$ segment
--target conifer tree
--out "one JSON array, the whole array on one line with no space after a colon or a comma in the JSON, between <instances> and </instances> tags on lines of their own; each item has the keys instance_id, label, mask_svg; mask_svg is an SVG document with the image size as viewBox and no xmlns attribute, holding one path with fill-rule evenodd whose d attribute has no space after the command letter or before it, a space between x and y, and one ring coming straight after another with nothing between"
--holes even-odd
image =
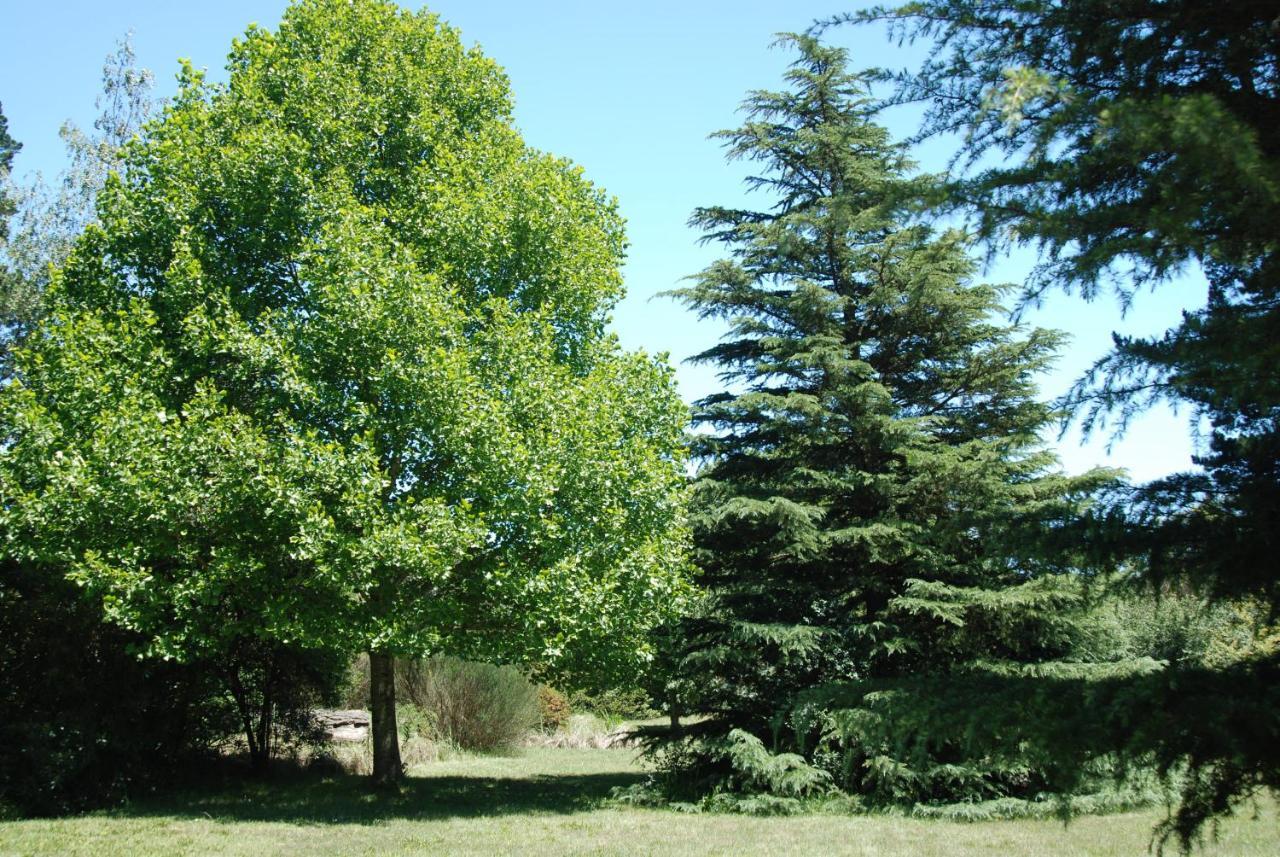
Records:
<instances>
[{"instance_id":1,"label":"conifer tree","mask_svg":"<svg viewBox=\"0 0 1280 857\"><path fill-rule=\"evenodd\" d=\"M709 595L702 613L684 622L676 672L689 712L710 716L693 731L731 736L725 761L750 757L748 733L777 749L808 751L835 722L809 719L794 736L782 728L799 724L796 706L816 689L838 683L955 672L985 660L1016 664L1063 658L1071 649L1081 590L1067 577L1075 557L1044 547L1111 473L1064 477L1039 437L1055 414L1036 398L1035 377L1050 361L1062 338L1051 331L1021 329L1002 320L1003 287L979 283L964 233L913 223L909 206L928 193L933 179L915 174L902 146L870 120L866 88L846 70L846 53L804 35L782 40L800 53L787 75L788 91L751 94L743 127L719 133L731 158L760 164L749 186L772 196L772 207L760 210L699 208L692 221L729 251L676 294L703 317L727 321L729 335L694 359L719 366L727 389L697 404L695 453L701 460L692 511L697 556ZM872 789L866 753L845 784Z\"/></svg>"},{"instance_id":2,"label":"conifer tree","mask_svg":"<svg viewBox=\"0 0 1280 857\"><path fill-rule=\"evenodd\" d=\"M9 134L8 127L8 121L3 112L3 105L0 103L0 195L0 220L0 240L7 239L8 231L8 218L13 214L13 203L8 197L7 181L12 170L13 157L21 150L22 145Z\"/></svg>"},{"instance_id":3,"label":"conifer tree","mask_svg":"<svg viewBox=\"0 0 1280 857\"><path fill-rule=\"evenodd\" d=\"M1274 2L1208 4L1191 0L914 0L837 16L836 21L887 24L891 38L923 44L927 57L915 68L874 73L886 84L885 103L913 103L925 111L918 138L944 136L958 143L945 197L994 251L1017 245L1036 248L1040 261L1025 285L1024 301L1058 290L1092 299L1113 291L1124 307L1189 270L1204 272L1205 301L1185 309L1179 322L1156 336L1120 336L1063 401L1085 429L1118 431L1154 403L1169 402L1194 416L1202 444L1187 470L1117 493L1092 536L1134 568L1130 580L1149 589L1189 589L1223 607L1260 615L1255 643L1234 663L1177 668L1117 696L1118 708L1093 715L1117 724L1087 753L1080 742L1090 731L1065 732L1081 760L1106 751L1158 759L1162 768L1183 770L1182 804L1164 830L1187 848L1207 820L1232 810L1264 788L1280 792L1280 648L1263 644L1280 620L1280 577L1275 557L1280 526L1280 376L1276 370L1280 334L1280 137L1280 50ZM1127 726L1156 713L1169 718L1160 728L1133 730ZM1068 697L1057 702L1059 712L1072 712L1079 700Z\"/></svg>"}]
</instances>

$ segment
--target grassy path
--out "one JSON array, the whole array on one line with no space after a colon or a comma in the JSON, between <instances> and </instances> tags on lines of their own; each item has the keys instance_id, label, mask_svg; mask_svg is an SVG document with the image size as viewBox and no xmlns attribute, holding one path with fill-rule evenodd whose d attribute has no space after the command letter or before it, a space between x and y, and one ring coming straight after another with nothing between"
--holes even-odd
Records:
<instances>
[{"instance_id":1,"label":"grassy path","mask_svg":"<svg viewBox=\"0 0 1280 857\"><path fill-rule=\"evenodd\" d=\"M467 758L418 768L400 796L371 795L358 778L304 779L177 794L109 812L64 819L0 823L0 856L13 855L251 855L574 855L617 854L690 855L947 855L1142 855L1158 811L1079 819L1066 827L1054 821L1020 821L965 824L882 817L840 817L821 815L780 818L680 814L668 811L600 808L611 788L640 779L630 751L534 749L521 758ZM1260 819L1232 819L1204 853L1264 857L1280 854L1280 829L1274 807L1268 807Z\"/></svg>"}]
</instances>

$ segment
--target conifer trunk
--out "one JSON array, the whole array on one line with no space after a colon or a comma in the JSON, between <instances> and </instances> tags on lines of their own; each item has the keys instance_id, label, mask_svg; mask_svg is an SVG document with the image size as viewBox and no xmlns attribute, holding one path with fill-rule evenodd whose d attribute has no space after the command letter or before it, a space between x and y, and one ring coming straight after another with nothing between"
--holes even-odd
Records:
<instances>
[{"instance_id":1,"label":"conifer trunk","mask_svg":"<svg viewBox=\"0 0 1280 857\"><path fill-rule=\"evenodd\" d=\"M397 784L402 774L402 766L398 741L398 729L396 715L396 698L393 655L385 653L369 652L371 727L373 750L373 781L376 786L391 786Z\"/></svg>"}]
</instances>

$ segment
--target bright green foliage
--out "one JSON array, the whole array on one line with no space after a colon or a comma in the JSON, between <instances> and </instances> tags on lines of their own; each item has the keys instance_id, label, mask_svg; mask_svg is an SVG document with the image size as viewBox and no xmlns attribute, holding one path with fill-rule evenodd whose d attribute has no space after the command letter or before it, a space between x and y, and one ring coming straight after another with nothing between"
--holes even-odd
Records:
<instances>
[{"instance_id":1,"label":"bright green foliage","mask_svg":"<svg viewBox=\"0 0 1280 857\"><path fill-rule=\"evenodd\" d=\"M914 71L879 76L896 84L891 100L927 104L923 135L961 133L957 173L947 195L998 249L1011 243L1036 245L1043 261L1028 285L1029 301L1055 288L1093 297L1111 285L1127 304L1145 286L1156 287L1185 269L1202 268L1209 282L1206 306L1185 312L1181 323L1154 338L1117 337L1113 351L1097 363L1066 400L1088 429L1119 425L1158 400L1187 405L1209 430L1195 471L1174 475L1120 496L1103 531L1112 549L1138 561L1144 583L1186 582L1214 600L1257 599L1273 623L1280 608L1280 580L1275 559L1280 531L1280 378L1274 370L1280 357L1280 148L1275 131L1280 117L1280 53L1274 4L1254 2L1212 4L1188 0L1043 0L975 3L968 0L928 0L846 16L845 20L890 19L898 38L931 42L930 59ZM1184 846L1203 820L1263 786L1280 787L1279 741L1262 742L1242 755L1195 732L1217 715L1191 706L1185 729L1170 729L1164 754L1189 761L1195 773L1176 825ZM1238 688L1238 698L1261 701L1277 665L1274 652L1254 656L1255 684ZM1275 706L1262 706L1253 715L1280 735ZM1249 682L1250 668L1240 668L1235 677Z\"/></svg>"},{"instance_id":2,"label":"bright green foliage","mask_svg":"<svg viewBox=\"0 0 1280 857\"><path fill-rule=\"evenodd\" d=\"M276 33L253 28L233 47L225 86L185 66L178 95L141 139L126 147L123 170L99 195L99 225L90 225L52 286L58 309L20 357L19 382L5 392L4 516L25 556L65 563L116 619L150 639L149 653L180 658L222 650L244 635L295 644L394 653L448 652L527 661L572 675L634 671L649 625L681 592L682 427L686 415L664 361L622 351L602 330L621 289L622 224L613 204L571 164L526 148L513 128L508 83L498 67L427 13L411 14L375 0L308 0L291 5Z\"/></svg>"},{"instance_id":3,"label":"bright green foliage","mask_svg":"<svg viewBox=\"0 0 1280 857\"><path fill-rule=\"evenodd\" d=\"M1077 518L1089 494L1112 478L1107 472L1063 477L1038 437L1054 414L1035 399L1034 376L1050 361L1059 336L1000 322L1002 288L977 283L964 235L908 223L907 204L930 190L930 178L913 178L902 148L869 119L865 86L847 72L845 52L804 37L787 38L800 55L787 76L789 91L755 93L746 101L747 123L721 135L731 155L761 165L752 186L772 194L771 210L700 209L693 220L731 252L677 294L703 316L725 319L731 333L697 359L718 364L730 389L700 402L694 420L706 429L693 446L702 461L691 508L696 552L710 595L702 613L684 622L678 669L688 710L712 717L694 732L744 730L778 749L797 749L837 773L843 787L878 796L878 753L839 731L839 723L794 710L806 693L835 683L917 679L972 671L980 661L1007 669L1069 657L1076 638L1081 592L1065 575L1079 558L1052 546L1055 534ZM967 757L950 760L965 773L949 779L934 773L945 747L926 765L900 759L917 785L882 797L900 801L969 799L983 791L1025 794L1016 774Z\"/></svg>"},{"instance_id":4,"label":"bright green foliage","mask_svg":"<svg viewBox=\"0 0 1280 857\"><path fill-rule=\"evenodd\" d=\"M262 637L261 598L239 577L240 563L261 564L279 556L290 531L277 522L237 540L240 517L254 518L258 498L229 484L225 473L234 467L260 467L261 437L241 448L226 438L244 428L229 420L153 425L156 404L147 400L135 426L121 384L147 362L116 348L115 330L123 326L127 340L146 336L143 324L69 326L65 317L50 319L49 330L68 337L31 365L28 381L70 404L58 429L16 450L0 480L7 508L0 611L9 651L0 660L0 683L8 689L5 745L14 755L1 761L0 799L26 811L51 812L121 799L140 787L155 787L201 752L241 730L259 764L269 758L272 745L306 731L306 711L332 687L339 670L334 654ZM106 61L95 131L87 134L68 122L61 131L72 162L53 189L37 178L23 187L9 183L7 172L17 145L5 148L0 182L16 216L0 243L0 374L10 377L12 348L25 340L45 315L50 268L64 261L83 227L95 219L94 201L151 110L149 72L137 69L127 37ZM204 560L212 572L165 605L154 597L133 616L114 600L90 597L63 574L76 570L76 539L122 555L144 550L161 566ZM161 655L182 648L183 663L137 658L157 621L187 622L193 630ZM43 424L23 391L15 387L1 406L6 438ZM55 442L66 431L95 437L89 459ZM87 419L98 404L123 426L116 433ZM41 508L23 493L39 484L58 505ZM91 364L65 352L67 347L88 349L102 360ZM88 484L104 492L90 504L74 494ZM210 545L228 545L215 561ZM166 502L177 491L186 508ZM66 512L61 529L50 519ZM218 458L221 449L243 454Z\"/></svg>"}]
</instances>

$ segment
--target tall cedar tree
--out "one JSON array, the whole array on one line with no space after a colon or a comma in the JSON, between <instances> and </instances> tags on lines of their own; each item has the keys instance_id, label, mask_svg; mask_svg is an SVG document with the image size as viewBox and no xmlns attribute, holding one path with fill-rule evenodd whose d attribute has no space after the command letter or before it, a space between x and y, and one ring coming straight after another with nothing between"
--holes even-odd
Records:
<instances>
[{"instance_id":1,"label":"tall cedar tree","mask_svg":"<svg viewBox=\"0 0 1280 857\"><path fill-rule=\"evenodd\" d=\"M923 135L954 134L962 141L949 197L997 249L1012 242L1036 246L1043 256L1025 296L1032 301L1051 288L1092 298L1112 287L1126 304L1144 287L1156 288L1190 266L1207 275L1207 301L1161 335L1115 338L1115 348L1082 379L1067 401L1087 427L1119 426L1158 400L1187 406L1208 430L1195 468L1121 494L1103 530L1104 543L1136 562L1147 585L1189 584L1214 600L1253 599L1274 626L1280 611L1280 425L1280 136L1280 24L1275 3L1246 0L1209 4L1192 0L1055 0L990 2L931 0L844 16L841 20L889 22L893 36L930 44L929 58L916 69L878 76L894 85L889 101L925 105ZM1280 788L1280 654L1272 645L1218 673L1172 673L1150 688L1156 699L1129 692L1129 707L1109 714L1116 727L1108 733L1129 755L1154 754L1165 767L1190 766L1182 807L1170 828L1186 847L1207 818L1224 812L1262 787ZM1122 725L1158 713L1164 722L1138 734Z\"/></svg>"},{"instance_id":2,"label":"tall cedar tree","mask_svg":"<svg viewBox=\"0 0 1280 857\"><path fill-rule=\"evenodd\" d=\"M932 177L914 176L903 147L870 120L865 84L846 70L846 52L802 35L781 40L800 52L788 73L789 91L753 93L745 103L746 124L719 134L731 158L761 165L748 185L775 200L768 210L700 208L691 220L730 251L676 294L703 317L725 320L731 329L722 342L694 359L719 366L728 390L697 403L695 453L701 460L692 509L697 559L710 595L705 611L683 624L676 677L687 711L710 716L703 731L744 730L780 748L807 750L810 736L782 734L802 696L833 683L954 672L982 661L1033 663L1065 656L1079 591L1065 576L1073 556L1039 549L1046 536L1077 515L1082 502L1111 475L1060 476L1039 437L1055 414L1036 398L1035 376L1049 363L1062 337L1048 330L1022 330L1001 321L1004 288L977 283L965 234L910 223L908 206L934 186Z\"/></svg>"}]
</instances>

